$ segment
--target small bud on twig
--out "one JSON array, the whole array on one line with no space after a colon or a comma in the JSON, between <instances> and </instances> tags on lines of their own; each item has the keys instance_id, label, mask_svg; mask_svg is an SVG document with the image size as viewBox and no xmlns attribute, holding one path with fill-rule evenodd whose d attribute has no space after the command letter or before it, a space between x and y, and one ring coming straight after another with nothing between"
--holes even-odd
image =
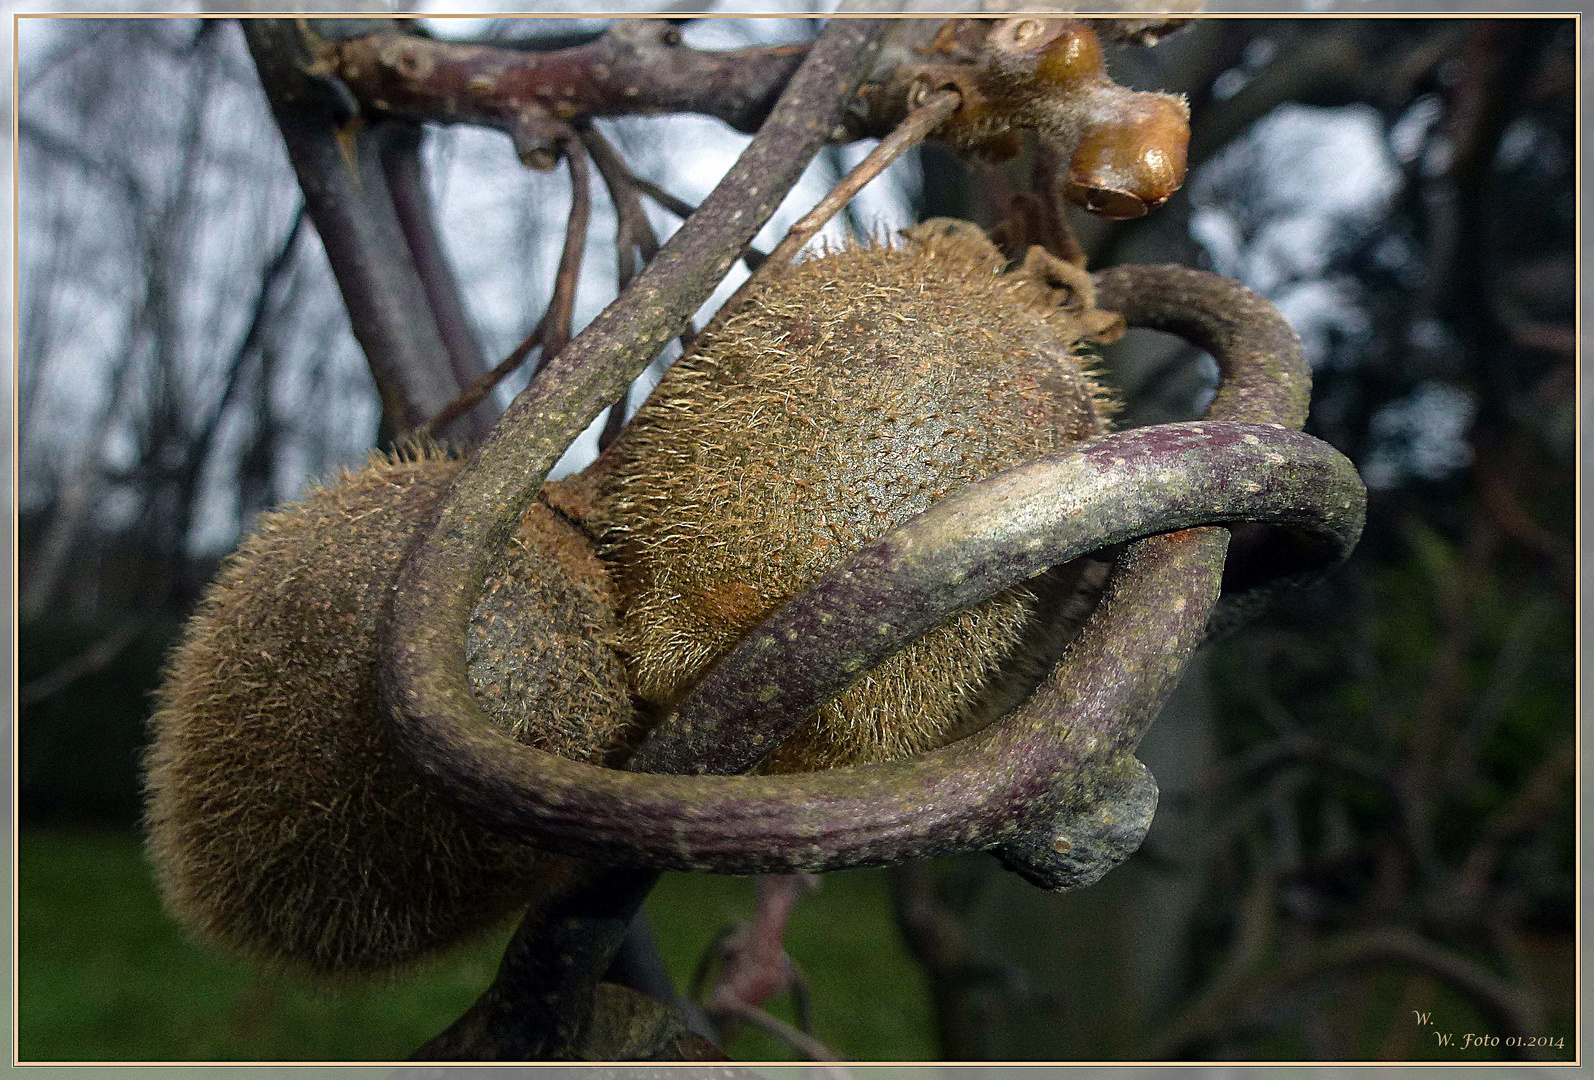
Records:
<instances>
[{"instance_id":1,"label":"small bud on twig","mask_svg":"<svg viewBox=\"0 0 1594 1080\"><path fill-rule=\"evenodd\" d=\"M964 103L935 134L965 151L994 161L1013 157L1021 147L1020 131L1033 130L1061 146L1071 161L1062 194L1085 209L1112 218L1139 217L1168 199L1184 182L1189 135L1188 108L1181 96L1129 90L1107 76L1100 39L1091 25L1080 20L1021 17L971 27L949 23L924 55L948 55L959 61L904 66L897 79L909 107L937 89L957 89Z\"/></svg>"}]
</instances>

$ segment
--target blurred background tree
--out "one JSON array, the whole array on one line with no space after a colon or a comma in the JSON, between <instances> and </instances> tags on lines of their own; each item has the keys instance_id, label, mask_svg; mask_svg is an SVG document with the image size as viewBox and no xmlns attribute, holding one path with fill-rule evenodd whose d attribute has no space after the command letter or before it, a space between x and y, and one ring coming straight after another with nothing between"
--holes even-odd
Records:
<instances>
[{"instance_id":1,"label":"blurred background tree","mask_svg":"<svg viewBox=\"0 0 1594 1080\"><path fill-rule=\"evenodd\" d=\"M1352 457L1372 490L1367 533L1349 565L1205 652L1141 749L1164 794L1145 848L1095 887L1067 895L1041 894L980 856L832 878L801 906L789 950L810 975L816 1035L844 1057L983 1059L1479 1059L1574 1055L1575 957L1575 24L1559 20L1202 20L1154 48L1112 51L1119 82L1187 93L1192 107L1191 180L1164 208L1132 222L1072 217L1094 270L1124 262L1183 262L1237 277L1278 304L1305 339L1316 379L1310 430ZM175 20L24 20L19 45L18 511L19 519L20 1052L23 1059L398 1057L451 1021L490 977L494 943L444 969L330 1005L291 983L255 976L187 946L160 914L139 851L137 753L161 658L204 584L256 514L362 458L381 438L381 407L236 24ZM428 189L477 358L492 364L526 335L547 305L572 196L564 174L524 170L502 135L457 127L424 133ZM936 214L998 224L1029 185L1028 154L998 169L927 147L878 179L827 237L878 234ZM706 193L746 140L706 117L599 121L636 171L691 203ZM1196 416L1216 381L1210 360L1167 337L1135 331L1104 357L1128 426ZM673 876L649 904L669 961L682 980L718 921L747 914L748 882ZM531 48L568 44L601 28L592 20L434 22L435 32ZM598 184L575 327L614 296L614 215ZM810 38L811 21L704 21L682 27L703 48ZM827 150L763 236L767 247L861 152ZM792 1057L791 1048L750 1035L730 1049L740 1057ZM1441 1046L1435 1033L1499 1035L1497 1047ZM589 457L602 417L563 466ZM1508 1047L1511 1037L1562 1039L1549 1047ZM661 236L678 220L649 206Z\"/></svg>"}]
</instances>

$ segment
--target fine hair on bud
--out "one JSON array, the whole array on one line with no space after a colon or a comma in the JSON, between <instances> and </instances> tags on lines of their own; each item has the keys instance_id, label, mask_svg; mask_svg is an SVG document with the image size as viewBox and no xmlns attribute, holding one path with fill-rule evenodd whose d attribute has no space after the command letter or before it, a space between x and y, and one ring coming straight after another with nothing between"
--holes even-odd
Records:
<instances>
[{"instance_id":1,"label":"fine hair on bud","mask_svg":"<svg viewBox=\"0 0 1594 1080\"><path fill-rule=\"evenodd\" d=\"M386 973L459 944L500 922L546 889L566 864L562 860L493 834L426 789L387 744L377 700L377 626L403 557L420 529L426 528L461 463L432 449L384 457L262 520L212 584L170 660L152 721L153 741L145 759L148 849L166 907L203 941L272 967L335 982ZM469 626L470 686L496 726L522 743L580 760L604 764L624 754L639 736L614 638L613 587L583 533L539 500L494 563Z\"/></svg>"},{"instance_id":2,"label":"fine hair on bud","mask_svg":"<svg viewBox=\"0 0 1594 1080\"><path fill-rule=\"evenodd\" d=\"M1035 247L1016 267L972 224L939 218L905 231L902 246L853 246L812 257L754 283L745 303L704 331L694 351L676 363L597 467L599 494L593 522L620 589L620 641L635 692L656 712L668 710L750 629L859 547L973 481L1108 429L1109 399L1090 372L1088 346L1121 334L1121 319L1095 308L1090 280L1082 270ZM1061 603L1056 592L1019 586L959 615L855 681L759 766L765 772L801 771L893 759L943 745L986 721L994 676L1034 637L1032 624Z\"/></svg>"}]
</instances>

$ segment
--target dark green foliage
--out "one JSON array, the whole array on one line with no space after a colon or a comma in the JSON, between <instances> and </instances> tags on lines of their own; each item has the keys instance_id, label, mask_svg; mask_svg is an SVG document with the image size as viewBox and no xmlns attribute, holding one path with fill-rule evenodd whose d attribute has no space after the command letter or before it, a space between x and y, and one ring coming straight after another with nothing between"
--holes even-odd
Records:
<instances>
[{"instance_id":1,"label":"dark green foliage","mask_svg":"<svg viewBox=\"0 0 1594 1080\"><path fill-rule=\"evenodd\" d=\"M136 834L56 832L23 833L19 858L19 1056L25 1060L110 1061L395 1060L404 1058L462 1013L489 982L501 956L507 929L399 979L348 990L316 989L288 976L267 976L187 942L180 928L164 915ZM932 1028L920 973L897 941L884 872L833 874L798 910L788 945L812 979L818 1036L841 1053L863 1060L916 1060L933 1056ZM669 874L649 902L649 914L667 963L683 986L703 945L723 922L749 917L754 883L747 879ZM731 1054L746 1061L791 1059L790 1047L745 1029L730 1041ZM790 1020L789 1002L776 1001L774 1011Z\"/></svg>"}]
</instances>

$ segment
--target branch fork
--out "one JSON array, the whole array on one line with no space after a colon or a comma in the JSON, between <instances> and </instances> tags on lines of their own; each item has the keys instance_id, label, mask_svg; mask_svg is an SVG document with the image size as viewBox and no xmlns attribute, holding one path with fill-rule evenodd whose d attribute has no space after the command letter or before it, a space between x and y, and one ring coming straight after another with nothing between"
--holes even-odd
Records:
<instances>
[{"instance_id":1,"label":"branch fork","mask_svg":"<svg viewBox=\"0 0 1594 1080\"><path fill-rule=\"evenodd\" d=\"M913 51L936 60L900 63L871 101L883 118L918 106L935 90L956 89L964 103L934 134L967 152L993 160L1011 159L1022 148L1021 131L1031 130L1057 145L1070 163L1063 194L1084 209L1111 218L1139 217L1168 199L1183 183L1189 137L1189 111L1182 97L1130 90L1112 81L1106 72L1102 45L1093 26L1084 20L1023 17L993 21L960 19L945 23L930 44Z\"/></svg>"}]
</instances>

